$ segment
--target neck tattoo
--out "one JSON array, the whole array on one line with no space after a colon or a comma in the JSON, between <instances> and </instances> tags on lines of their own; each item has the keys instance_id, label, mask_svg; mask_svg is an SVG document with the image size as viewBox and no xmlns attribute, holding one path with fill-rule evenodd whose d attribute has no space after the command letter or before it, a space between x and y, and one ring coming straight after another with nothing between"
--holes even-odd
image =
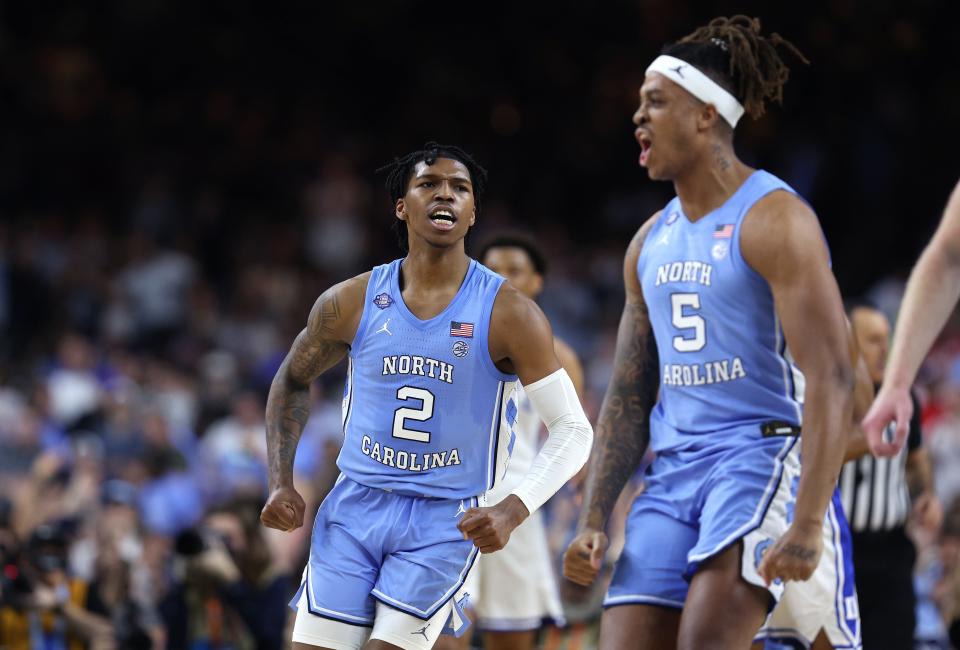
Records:
<instances>
[{"instance_id":1,"label":"neck tattoo","mask_svg":"<svg viewBox=\"0 0 960 650\"><path fill-rule=\"evenodd\" d=\"M723 149L719 144L713 144L712 147L713 152L716 163L719 165L722 171L726 171L730 167L731 163L724 154Z\"/></svg>"}]
</instances>

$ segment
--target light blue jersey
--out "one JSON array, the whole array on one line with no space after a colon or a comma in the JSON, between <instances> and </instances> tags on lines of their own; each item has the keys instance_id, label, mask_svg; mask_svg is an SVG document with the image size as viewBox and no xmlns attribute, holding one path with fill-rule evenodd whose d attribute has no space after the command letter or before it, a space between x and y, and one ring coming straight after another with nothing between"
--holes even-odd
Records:
<instances>
[{"instance_id":1,"label":"light blue jersey","mask_svg":"<svg viewBox=\"0 0 960 650\"><path fill-rule=\"evenodd\" d=\"M645 240L637 268L658 349L661 378L659 400L651 417L651 443L656 452L727 442L703 436L736 430L736 436L760 437L761 423L782 422L770 432L781 433L801 424L803 389L803 377L789 356L769 284L743 260L739 245L740 229L745 215L756 202L776 189L796 193L786 183L763 170L755 171L723 205L694 223L685 216L678 197L668 203Z\"/></svg>"},{"instance_id":2,"label":"light blue jersey","mask_svg":"<svg viewBox=\"0 0 960 650\"><path fill-rule=\"evenodd\" d=\"M351 348L343 411L345 438L337 463L343 474L360 484L413 496L464 499L484 494L502 474L514 439L513 428L517 413L514 391L516 376L499 372L490 357L488 343L490 316L503 278L472 259L459 291L443 312L428 320L417 319L403 303L399 283L402 259L374 268L368 283L364 311Z\"/></svg>"},{"instance_id":3,"label":"light blue jersey","mask_svg":"<svg viewBox=\"0 0 960 650\"><path fill-rule=\"evenodd\" d=\"M746 214L762 197L779 190L795 193L788 185L765 171L755 171L724 204L696 222L689 222L677 198L668 203L645 239L637 268L658 350L661 379L658 403L650 416L651 447L658 453L646 474L646 489L636 498L627 521L626 540L603 605L608 606L647 604L682 609L693 577L705 563L739 543L740 576L748 583L767 590L778 601L785 587L779 579L767 584L758 571L764 554L792 524L800 475L799 427L802 414L803 377L789 357L769 284L743 260L739 245L741 225ZM824 531L832 534L823 557L844 558L837 532L840 528L832 518ZM852 579L838 579L837 598L852 596ZM811 584L826 575L820 568ZM841 648L847 646L849 624Z\"/></svg>"}]
</instances>

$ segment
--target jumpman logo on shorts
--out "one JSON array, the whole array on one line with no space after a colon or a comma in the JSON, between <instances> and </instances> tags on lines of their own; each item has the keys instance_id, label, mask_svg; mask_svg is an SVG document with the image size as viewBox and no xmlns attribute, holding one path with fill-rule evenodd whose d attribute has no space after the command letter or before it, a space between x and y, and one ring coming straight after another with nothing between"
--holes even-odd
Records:
<instances>
[{"instance_id":1,"label":"jumpman logo on shorts","mask_svg":"<svg viewBox=\"0 0 960 650\"><path fill-rule=\"evenodd\" d=\"M427 623L426 625L418 630L410 633L412 635L416 635L418 634L423 636L425 640L429 642L429 638L427 636L426 631L432 623Z\"/></svg>"},{"instance_id":2,"label":"jumpman logo on shorts","mask_svg":"<svg viewBox=\"0 0 960 650\"><path fill-rule=\"evenodd\" d=\"M460 503L458 510L455 514L454 516L456 517L462 514L466 514L466 509L465 505L464 500L461 500Z\"/></svg>"},{"instance_id":3,"label":"jumpman logo on shorts","mask_svg":"<svg viewBox=\"0 0 960 650\"><path fill-rule=\"evenodd\" d=\"M382 325L380 329L375 332L376 333L385 332L389 335L392 336L392 332L389 331L388 327L390 319L389 317L383 325Z\"/></svg>"}]
</instances>

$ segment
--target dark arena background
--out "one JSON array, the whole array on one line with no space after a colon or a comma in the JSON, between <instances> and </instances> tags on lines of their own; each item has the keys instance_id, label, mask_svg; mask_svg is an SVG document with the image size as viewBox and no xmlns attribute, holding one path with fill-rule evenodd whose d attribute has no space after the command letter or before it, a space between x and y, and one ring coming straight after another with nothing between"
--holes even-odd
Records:
<instances>
[{"instance_id":1,"label":"dark arena background","mask_svg":"<svg viewBox=\"0 0 960 650\"><path fill-rule=\"evenodd\" d=\"M430 140L461 145L489 170L487 193L467 250L504 229L530 233L546 252L549 268L541 304L555 328L585 362L587 414L595 419L608 381L623 295L622 256L637 227L672 197L672 185L646 179L631 121L645 68L663 46L717 15L750 14L797 45L811 65L793 60L783 103L737 129L736 146L745 162L780 175L808 199L820 218L844 298L869 300L894 318L911 267L932 234L959 175L960 77L954 2L825 0L808 3L647 1L580 3L489 2L466 5L421 2L245 3L138 0L68 3L0 2L0 577L0 648L287 648L293 596L305 561L313 512L336 478L344 366L326 373L313 389L314 407L297 455L297 481L309 505L305 528L289 535L265 530L257 519L266 494L264 407L270 382L315 299L328 286L401 255L395 240L392 206L376 169ZM917 647L944 648L960 604L960 329L951 322L934 348L917 386L943 524L909 528L917 546ZM540 648L593 649L604 584L588 590L560 580L569 627L542 630ZM546 508L555 567L574 529L580 502L576 486L567 486ZM643 489L640 474L627 492Z\"/></svg>"}]
</instances>

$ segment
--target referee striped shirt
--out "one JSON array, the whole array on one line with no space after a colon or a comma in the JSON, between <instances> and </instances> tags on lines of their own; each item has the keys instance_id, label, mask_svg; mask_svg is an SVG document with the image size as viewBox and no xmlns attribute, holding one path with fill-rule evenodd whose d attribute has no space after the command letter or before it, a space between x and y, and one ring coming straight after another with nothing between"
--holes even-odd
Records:
<instances>
[{"instance_id":1,"label":"referee striped shirt","mask_svg":"<svg viewBox=\"0 0 960 650\"><path fill-rule=\"evenodd\" d=\"M920 406L913 395L914 410L907 443L897 456L886 458L876 458L869 454L859 459L847 462L843 467L840 477L840 487L844 510L853 533L887 531L904 526L909 516L910 498L906 477L907 455L921 445Z\"/></svg>"}]
</instances>

